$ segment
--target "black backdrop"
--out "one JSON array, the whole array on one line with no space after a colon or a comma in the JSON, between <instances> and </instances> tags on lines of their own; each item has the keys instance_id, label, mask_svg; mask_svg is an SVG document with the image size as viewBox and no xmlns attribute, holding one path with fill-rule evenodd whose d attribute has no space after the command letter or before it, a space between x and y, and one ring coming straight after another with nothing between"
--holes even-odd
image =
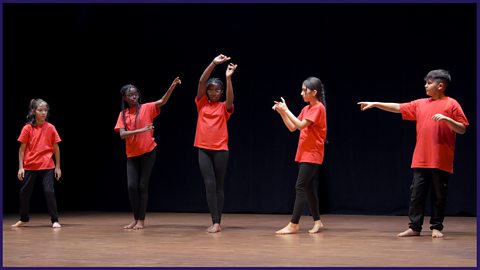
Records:
<instances>
[{"instance_id":1,"label":"black backdrop","mask_svg":"<svg viewBox=\"0 0 480 270\"><path fill-rule=\"evenodd\" d=\"M208 63L219 53L230 55L238 67L233 79L235 94L235 112L229 122L230 158L225 190L226 194L225 213L291 213L297 169L294 159L298 134L287 131L278 115L271 110L272 102L283 96L294 113L299 113L304 104L300 96L301 82L309 76L321 77L327 91L328 139L325 164L317 182L322 213L355 214L407 214L411 173L410 164L415 142L415 123L401 120L400 115L374 110L361 112L355 102L365 100L403 102L425 97L423 77L431 69L443 68L451 71L453 82L447 93L459 101L471 124L465 135L457 136L455 173L451 176L447 215L476 215L476 4L4 4L3 167L4 212L18 212L18 192L20 185L16 179L18 144L16 140L24 123L30 98L44 98L51 107L51 119L63 140L60 144L63 176L56 188L59 211L129 211L126 183L124 143L113 130L120 108L120 86L129 83L137 85L143 93L143 103L160 98L177 75L183 80L155 122L155 136L157 143L157 160L150 183L149 211L206 212L205 193L197 162L197 152L193 144L197 116L194 101L198 79ZM41 188L38 184L32 199L32 211L46 211ZM216 68L213 75L224 79L226 64Z\"/></svg>"}]
</instances>

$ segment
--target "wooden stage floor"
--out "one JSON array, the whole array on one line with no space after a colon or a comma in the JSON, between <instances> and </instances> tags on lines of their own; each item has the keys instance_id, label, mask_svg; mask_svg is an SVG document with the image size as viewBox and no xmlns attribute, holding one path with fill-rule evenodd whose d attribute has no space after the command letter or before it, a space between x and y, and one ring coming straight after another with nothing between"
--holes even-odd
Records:
<instances>
[{"instance_id":1,"label":"wooden stage floor","mask_svg":"<svg viewBox=\"0 0 480 270\"><path fill-rule=\"evenodd\" d=\"M221 267L291 267L295 266L308 267L408 267L419 266L442 267L477 267L477 246L476 217L447 217L445 221L445 239L432 239L428 225L420 237L399 238L395 235L407 228L408 218L404 216L321 215L322 220L325 226L321 233L310 235L307 230L314 224L310 216L303 216L301 220L301 233L293 235L274 235L275 231L288 223L290 215L223 214L223 232L209 235L205 230L210 224L209 214L199 213L147 213L146 229L137 231L121 229L131 220L131 213L99 212L60 213L62 228L52 230L48 214L33 214L27 227L10 228L17 220L17 215L3 215L3 267L31 266L40 267L87 267L91 266L156 267L216 266Z\"/></svg>"}]
</instances>

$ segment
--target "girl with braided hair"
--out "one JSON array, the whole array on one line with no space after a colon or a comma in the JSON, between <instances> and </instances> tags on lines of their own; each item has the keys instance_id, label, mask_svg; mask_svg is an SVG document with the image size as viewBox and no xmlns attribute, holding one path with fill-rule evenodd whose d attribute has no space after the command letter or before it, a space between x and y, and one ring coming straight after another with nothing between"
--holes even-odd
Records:
<instances>
[{"instance_id":1,"label":"girl with braided hair","mask_svg":"<svg viewBox=\"0 0 480 270\"><path fill-rule=\"evenodd\" d=\"M160 108L167 103L171 94L177 85L182 83L178 76L173 82L162 98L154 102L141 104L141 97L139 89L135 86L130 84L126 85L121 88L122 106L114 130L120 134L121 139L125 139L127 159L127 181L129 197L134 216L134 220L123 228L126 229L143 229L148 198L148 187L150 176L156 157L155 149L156 145L153 135L153 119L160 114Z\"/></svg>"}]
</instances>

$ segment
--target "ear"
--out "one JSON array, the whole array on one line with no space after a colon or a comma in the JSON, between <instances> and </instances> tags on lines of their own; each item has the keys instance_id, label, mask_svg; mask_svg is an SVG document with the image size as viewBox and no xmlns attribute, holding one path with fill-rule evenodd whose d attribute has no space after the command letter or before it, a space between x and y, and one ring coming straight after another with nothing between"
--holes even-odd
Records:
<instances>
[{"instance_id":1,"label":"ear","mask_svg":"<svg viewBox=\"0 0 480 270\"><path fill-rule=\"evenodd\" d=\"M443 92L445 91L446 87L445 88L446 84L443 82L439 82L438 85L438 90L439 90Z\"/></svg>"}]
</instances>

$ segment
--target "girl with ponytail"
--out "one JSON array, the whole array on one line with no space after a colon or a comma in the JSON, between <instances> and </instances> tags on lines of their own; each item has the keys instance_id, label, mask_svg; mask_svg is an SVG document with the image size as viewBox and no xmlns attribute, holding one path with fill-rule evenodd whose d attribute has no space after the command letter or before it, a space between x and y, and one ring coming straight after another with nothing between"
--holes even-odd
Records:
<instances>
[{"instance_id":1,"label":"girl with ponytail","mask_svg":"<svg viewBox=\"0 0 480 270\"><path fill-rule=\"evenodd\" d=\"M42 179L44 193L53 228L60 228L61 226L58 220L58 215L55 195L54 190L54 177L57 181L61 178L60 159L60 150L58 144L61 140L54 126L47 121L49 110L48 104L43 99L31 99L29 107L29 111L26 117L27 121L18 138L20 145L18 157L19 157L19 168L17 176L22 183L20 191L20 220L11 227L18 227L26 225L29 221L29 202L37 178ZM55 157L55 164L52 158L53 154Z\"/></svg>"},{"instance_id":2,"label":"girl with ponytail","mask_svg":"<svg viewBox=\"0 0 480 270\"><path fill-rule=\"evenodd\" d=\"M302 110L298 118L289 110L284 99L281 101L274 101L274 105L272 109L278 112L287 128L292 132L300 129L300 134L295 161L299 163L299 171L296 184L296 195L293 213L291 220L287 226L276 232L278 234L291 234L296 233L300 230L299 221L306 202L307 202L314 221L314 227L308 233L317 233L322 229L323 225L320 219L318 198L313 187L314 178L323 162L324 158L324 145L326 141L327 126L326 119L326 109L325 90L321 80L315 77L309 77L303 82L302 86L301 95L304 101L308 103Z\"/></svg>"}]
</instances>

